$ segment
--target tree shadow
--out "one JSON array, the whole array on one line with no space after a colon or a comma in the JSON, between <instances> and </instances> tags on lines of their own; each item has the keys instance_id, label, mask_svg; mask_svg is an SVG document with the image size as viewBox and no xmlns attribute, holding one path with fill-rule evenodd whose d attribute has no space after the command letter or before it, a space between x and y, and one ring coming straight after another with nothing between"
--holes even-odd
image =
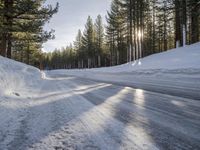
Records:
<instances>
[{"instance_id":1,"label":"tree shadow","mask_svg":"<svg viewBox=\"0 0 200 150\"><path fill-rule=\"evenodd\" d=\"M34 99L36 104L26 108L20 113L18 109L14 109L4 106L0 106L4 111L2 112L12 112L11 114L18 114L18 128L14 130L14 134L14 138L9 144L8 149L17 149L24 150L30 148L36 148L32 146L39 144L45 139L51 135L51 138L59 141L64 138L63 147L59 147L55 144L54 149L66 149L71 147L73 149L83 149L87 148L94 149L155 149L200 149L199 142L199 138L200 124L198 112L200 107L198 102L190 102L189 100L145 91L136 89L108 84L100 84L97 82L92 81L86 84L85 84L83 80L77 78L70 81L71 82L77 84L70 84L71 89L66 90L62 89L46 95ZM6 132L0 130L1 135L4 134L5 136L0 136L0 144L7 138L5 134ZM80 127L80 131L71 131L70 129L77 126ZM69 81L63 80L60 84L67 84ZM83 135L80 137L74 132L79 132ZM192 132L187 134L186 131ZM59 136L55 135L59 132ZM58 137L64 134L63 137ZM196 136L194 134L196 130Z\"/></svg>"},{"instance_id":2,"label":"tree shadow","mask_svg":"<svg viewBox=\"0 0 200 150\"><path fill-rule=\"evenodd\" d=\"M126 128L133 132L131 137L136 136L140 136L143 138L143 142L140 143L141 149L146 148L155 148L154 145L160 149L199 149L200 147L199 143L200 135L199 137L200 126L199 117L196 109L192 109L196 106L179 106L172 103L173 100L182 103L182 99L176 98L176 97L152 93L153 92L146 92L142 90L138 89L130 89L130 91L125 94L121 102L114 106L115 113L114 117L128 127ZM126 134L128 130L125 129L124 130L124 134ZM144 140L149 140L149 143ZM199 106L195 107L199 109ZM196 115L191 115L195 113Z\"/></svg>"},{"instance_id":3,"label":"tree shadow","mask_svg":"<svg viewBox=\"0 0 200 150\"><path fill-rule=\"evenodd\" d=\"M113 91L109 89L105 91L98 90L97 93L93 92L82 95L92 103L100 108L95 110L100 112L105 115L101 119L99 125L102 129L97 130L94 134L100 137L105 137L106 132L108 135L104 141L107 145L113 144L112 149L199 149L200 147L199 142L200 136L200 116L198 115L198 111L200 107L199 103L197 101L193 101L186 99L150 92L138 89L126 88L127 87L113 86ZM114 96L110 93L115 93ZM104 99L106 95L107 99Z\"/></svg>"},{"instance_id":4,"label":"tree shadow","mask_svg":"<svg viewBox=\"0 0 200 150\"><path fill-rule=\"evenodd\" d=\"M1 145L0 148L5 149L3 148L14 150L20 149L21 150L25 150L38 143L39 143L49 135L58 131L64 127L69 122L77 118L94 107L94 105L83 97L88 93L97 92L101 89L107 91L110 87L110 85L96 83L96 86L93 81L92 84L86 83L91 86L86 86L83 81L79 81L75 80L78 85L71 85L72 89L66 91L63 89L59 93L59 89L53 93L49 93L44 96L40 96L36 98L30 99L23 98L23 99L12 97L13 101L25 101L27 100L30 105L21 105L17 108L8 107L5 105L1 105L1 112L8 112L18 118L11 118L15 120L9 120L17 124L9 132L9 125L6 132L1 130L0 143L5 143L8 145ZM78 89L79 85L84 85L85 87ZM5 142L9 137L10 141ZM66 84L64 80L62 80L63 84ZM74 82L73 80L69 82Z\"/></svg>"}]
</instances>

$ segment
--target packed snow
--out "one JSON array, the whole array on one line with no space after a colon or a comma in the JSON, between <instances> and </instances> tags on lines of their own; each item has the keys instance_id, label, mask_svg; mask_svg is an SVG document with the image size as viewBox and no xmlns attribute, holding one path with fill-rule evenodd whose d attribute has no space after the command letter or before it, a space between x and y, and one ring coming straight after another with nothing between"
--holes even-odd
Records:
<instances>
[{"instance_id":1,"label":"packed snow","mask_svg":"<svg viewBox=\"0 0 200 150\"><path fill-rule=\"evenodd\" d=\"M172 149L200 149L200 88L200 43L149 56L138 61L114 67L93 69L77 70L55 70L42 72L35 68L15 61L0 57L0 149L5 150L50 150L54 149L58 150L79 149L89 150L97 149L108 150L137 149L141 150Z\"/></svg>"}]
</instances>

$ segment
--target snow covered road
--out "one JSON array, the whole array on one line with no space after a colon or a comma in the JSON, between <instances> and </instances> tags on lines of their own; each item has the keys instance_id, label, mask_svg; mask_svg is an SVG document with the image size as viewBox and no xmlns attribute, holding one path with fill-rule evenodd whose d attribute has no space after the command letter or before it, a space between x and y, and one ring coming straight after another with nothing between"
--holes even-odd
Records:
<instances>
[{"instance_id":1,"label":"snow covered road","mask_svg":"<svg viewBox=\"0 0 200 150\"><path fill-rule=\"evenodd\" d=\"M189 99L187 94L181 97L175 96L177 94L163 94L157 91L151 92L147 90L138 89L129 87L123 82L124 84L107 83L106 81L92 81L87 79L65 75L56 72L50 73L41 82L40 89L31 92L35 93L26 97L18 96L6 97L1 101L0 110L0 149L5 150L43 150L54 149L58 150L67 149L81 149L85 150L94 149L110 150L131 149L149 149L187 149L196 150L200 149L200 101ZM194 98L198 100L198 88L193 87L195 86L192 82L187 86L196 89Z\"/></svg>"},{"instance_id":2,"label":"snow covered road","mask_svg":"<svg viewBox=\"0 0 200 150\"><path fill-rule=\"evenodd\" d=\"M200 69L176 69L172 70L162 69L164 70L158 69L147 69L149 70L144 70L128 72L111 73L105 72L98 72L91 70L82 70L78 71L64 70L58 70L47 72L47 74L52 75L50 76L55 77L59 75L60 77L64 77L68 76L77 77L85 79L92 80L99 82L104 82L121 86L127 86L146 90L170 95L182 97L192 99L200 100Z\"/></svg>"}]
</instances>

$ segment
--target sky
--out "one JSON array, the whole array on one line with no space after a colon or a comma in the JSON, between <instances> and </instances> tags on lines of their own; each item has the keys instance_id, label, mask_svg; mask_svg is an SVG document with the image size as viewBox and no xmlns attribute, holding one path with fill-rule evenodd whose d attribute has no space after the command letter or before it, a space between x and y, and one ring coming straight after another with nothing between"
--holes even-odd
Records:
<instances>
[{"instance_id":1,"label":"sky","mask_svg":"<svg viewBox=\"0 0 200 150\"><path fill-rule=\"evenodd\" d=\"M84 30L84 27L87 20L89 14L93 19L94 22L96 18L99 13L102 17L105 25L105 15L107 14L107 10L109 10L110 6L112 0L47 0L45 4L51 4L55 7L56 2L59 2L59 10L57 14L55 14L48 24L45 25L44 29L47 30L54 29L56 38L54 40L50 40L44 44L43 45L43 51L47 52L52 51L57 48L65 47L74 41L79 29Z\"/></svg>"}]
</instances>

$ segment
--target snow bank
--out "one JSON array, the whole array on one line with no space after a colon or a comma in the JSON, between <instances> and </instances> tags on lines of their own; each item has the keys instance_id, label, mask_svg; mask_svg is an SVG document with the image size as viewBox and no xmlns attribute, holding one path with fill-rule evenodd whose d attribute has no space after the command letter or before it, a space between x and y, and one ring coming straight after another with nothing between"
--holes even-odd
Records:
<instances>
[{"instance_id":1,"label":"snow bank","mask_svg":"<svg viewBox=\"0 0 200 150\"><path fill-rule=\"evenodd\" d=\"M125 64L114 67L95 69L94 70L94 71L116 72L127 72L136 70L153 69L182 69L189 68L200 69L200 42L189 46L169 50L168 51L151 55L142 59L141 60Z\"/></svg>"},{"instance_id":2,"label":"snow bank","mask_svg":"<svg viewBox=\"0 0 200 150\"><path fill-rule=\"evenodd\" d=\"M87 71L104 72L128 72L144 70L155 69L200 69L200 42L195 44L175 49L168 50L168 51L151 55L140 60L121 65L112 67L108 67L91 69L77 70L79 69L72 70L67 71L73 73L75 73L78 71L83 71L83 72Z\"/></svg>"},{"instance_id":3,"label":"snow bank","mask_svg":"<svg viewBox=\"0 0 200 150\"><path fill-rule=\"evenodd\" d=\"M24 91L30 87L34 87L38 85L40 78L41 78L40 71L34 67L12 60L5 58L0 56L0 96L4 95L19 94L19 92L23 92Z\"/></svg>"}]
</instances>

